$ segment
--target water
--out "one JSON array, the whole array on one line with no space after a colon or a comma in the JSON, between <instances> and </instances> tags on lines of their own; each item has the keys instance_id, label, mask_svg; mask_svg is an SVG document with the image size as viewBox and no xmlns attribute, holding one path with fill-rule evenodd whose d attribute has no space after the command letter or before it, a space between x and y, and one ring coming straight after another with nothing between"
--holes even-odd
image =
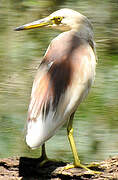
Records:
<instances>
[{"instance_id":1,"label":"water","mask_svg":"<svg viewBox=\"0 0 118 180\"><path fill-rule=\"evenodd\" d=\"M93 1L74 1L70 0L60 1L39 1L37 2L32 0L28 1L8 1L2 0L0 4L1 9L0 12L0 85L0 158L14 156L22 156L39 157L40 153L40 149L34 150L29 150L25 144L24 139L24 128L27 116L27 112L32 84L38 66L50 41L60 33L59 31L45 29L17 32L13 31L14 28L18 26L46 16L55 10L62 8L71 8L80 12L87 16L93 22L95 37L97 48L98 60L96 78L94 85L88 97L81 105L75 115L74 124L74 134L80 159L85 162L89 162L94 160L98 161L117 154L118 146L118 101L118 32L117 34L118 24L117 20L118 16L118 4L116 0L100 2L99 0ZM46 143L48 156L59 160L72 161L73 159L72 155L66 134L66 125L58 131L57 134Z\"/></svg>"}]
</instances>

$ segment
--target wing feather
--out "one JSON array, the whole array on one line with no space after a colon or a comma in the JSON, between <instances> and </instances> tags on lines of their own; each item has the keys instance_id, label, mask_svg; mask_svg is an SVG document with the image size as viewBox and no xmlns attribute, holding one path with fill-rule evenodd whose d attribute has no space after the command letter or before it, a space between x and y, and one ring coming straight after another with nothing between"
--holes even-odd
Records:
<instances>
[{"instance_id":1,"label":"wing feather","mask_svg":"<svg viewBox=\"0 0 118 180\"><path fill-rule=\"evenodd\" d=\"M37 74L34 81L32 91L31 97L31 101L29 106L27 131L26 140L30 147L34 148L42 144L54 134L57 129L63 125L68 118L76 109L83 99L87 95L93 81L95 73L95 58L94 51L88 43L83 40L81 41L80 39L74 38L74 40L70 38L70 33L66 38L66 44L62 44L59 46L62 42L61 37L52 43L45 56L40 66Z\"/></svg>"}]
</instances>

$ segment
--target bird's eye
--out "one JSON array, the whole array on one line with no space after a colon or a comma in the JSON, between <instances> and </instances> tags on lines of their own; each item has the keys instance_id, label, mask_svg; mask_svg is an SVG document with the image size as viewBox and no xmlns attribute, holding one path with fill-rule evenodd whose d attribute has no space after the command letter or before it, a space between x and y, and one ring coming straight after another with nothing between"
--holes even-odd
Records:
<instances>
[{"instance_id":1,"label":"bird's eye","mask_svg":"<svg viewBox=\"0 0 118 180\"><path fill-rule=\"evenodd\" d=\"M62 20L61 17L58 17L57 20L60 21Z\"/></svg>"},{"instance_id":2,"label":"bird's eye","mask_svg":"<svg viewBox=\"0 0 118 180\"><path fill-rule=\"evenodd\" d=\"M55 24L57 24L57 25L61 23L62 19L62 17L55 17Z\"/></svg>"},{"instance_id":3,"label":"bird's eye","mask_svg":"<svg viewBox=\"0 0 118 180\"><path fill-rule=\"evenodd\" d=\"M63 18L61 17L55 17L51 19L53 23L59 25L61 22Z\"/></svg>"}]
</instances>

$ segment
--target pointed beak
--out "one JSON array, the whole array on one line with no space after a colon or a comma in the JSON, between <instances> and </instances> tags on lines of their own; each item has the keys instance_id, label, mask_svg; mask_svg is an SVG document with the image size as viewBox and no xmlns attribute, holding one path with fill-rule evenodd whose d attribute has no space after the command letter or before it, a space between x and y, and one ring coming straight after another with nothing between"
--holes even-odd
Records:
<instances>
[{"instance_id":1,"label":"pointed beak","mask_svg":"<svg viewBox=\"0 0 118 180\"><path fill-rule=\"evenodd\" d=\"M47 18L42 19L29 23L18 27L14 29L15 31L26 30L30 29L43 27L48 26L52 24L51 20L47 17Z\"/></svg>"}]
</instances>

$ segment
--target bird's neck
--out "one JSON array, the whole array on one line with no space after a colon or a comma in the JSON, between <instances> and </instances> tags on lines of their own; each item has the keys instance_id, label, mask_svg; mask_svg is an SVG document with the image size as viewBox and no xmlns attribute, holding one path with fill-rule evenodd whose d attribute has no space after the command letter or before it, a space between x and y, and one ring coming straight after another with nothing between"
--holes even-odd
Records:
<instances>
[{"instance_id":1,"label":"bird's neck","mask_svg":"<svg viewBox=\"0 0 118 180\"><path fill-rule=\"evenodd\" d=\"M75 34L78 38L79 36L79 39L82 39L88 42L93 49L95 48L94 41L93 31L91 26L88 26L84 24L83 25L79 25L74 28L71 30L74 36Z\"/></svg>"}]
</instances>

